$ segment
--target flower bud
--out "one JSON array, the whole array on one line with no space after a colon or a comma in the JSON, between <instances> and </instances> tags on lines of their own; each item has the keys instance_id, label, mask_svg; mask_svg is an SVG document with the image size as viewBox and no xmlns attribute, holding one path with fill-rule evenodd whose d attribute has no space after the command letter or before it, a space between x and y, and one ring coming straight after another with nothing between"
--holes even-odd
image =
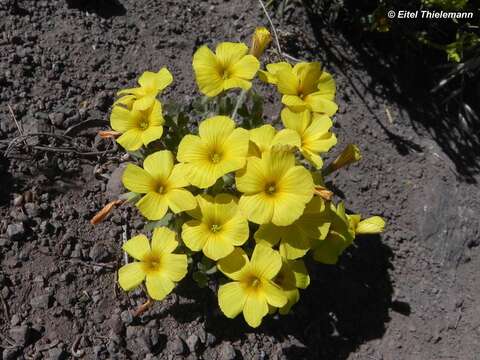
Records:
<instances>
[{"instance_id":1,"label":"flower bud","mask_svg":"<svg viewBox=\"0 0 480 360\"><path fill-rule=\"evenodd\" d=\"M108 131L99 131L98 134L102 139L114 139L120 136L122 134L119 132L111 130L106 130Z\"/></svg>"},{"instance_id":2,"label":"flower bud","mask_svg":"<svg viewBox=\"0 0 480 360\"><path fill-rule=\"evenodd\" d=\"M359 222L355 230L356 234L378 234L384 231L385 223L385 222L382 217L378 216L374 216L369 218L368 218Z\"/></svg>"},{"instance_id":3,"label":"flower bud","mask_svg":"<svg viewBox=\"0 0 480 360\"><path fill-rule=\"evenodd\" d=\"M323 175L325 176L343 167L347 166L360 160L361 158L361 154L359 149L356 145L352 144L348 144L341 154L324 170Z\"/></svg>"},{"instance_id":4,"label":"flower bud","mask_svg":"<svg viewBox=\"0 0 480 360\"><path fill-rule=\"evenodd\" d=\"M314 189L314 194L319 196L325 200L330 202L333 196L333 192L329 190L325 187L324 186L316 185Z\"/></svg>"},{"instance_id":5,"label":"flower bud","mask_svg":"<svg viewBox=\"0 0 480 360\"><path fill-rule=\"evenodd\" d=\"M114 207L118 206L124 203L124 200L115 200L110 202L101 209L90 221L91 225L96 225L104 220Z\"/></svg>"},{"instance_id":6,"label":"flower bud","mask_svg":"<svg viewBox=\"0 0 480 360\"><path fill-rule=\"evenodd\" d=\"M259 59L264 52L267 46L271 43L272 39L271 35L267 28L263 27L257 27L253 35L251 46L249 53Z\"/></svg>"}]
</instances>

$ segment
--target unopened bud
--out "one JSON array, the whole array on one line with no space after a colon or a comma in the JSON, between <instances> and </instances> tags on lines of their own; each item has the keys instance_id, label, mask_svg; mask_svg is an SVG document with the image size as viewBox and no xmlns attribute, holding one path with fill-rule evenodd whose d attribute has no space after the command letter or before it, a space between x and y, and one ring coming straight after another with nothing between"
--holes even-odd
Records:
<instances>
[{"instance_id":1,"label":"unopened bud","mask_svg":"<svg viewBox=\"0 0 480 360\"><path fill-rule=\"evenodd\" d=\"M333 192L322 186L317 185L314 189L314 194L319 196L325 200L330 202L333 196Z\"/></svg>"},{"instance_id":2,"label":"unopened bud","mask_svg":"<svg viewBox=\"0 0 480 360\"><path fill-rule=\"evenodd\" d=\"M124 200L116 200L110 202L101 209L90 221L91 225L96 225L104 220L108 214L112 211L113 208L120 205L124 203Z\"/></svg>"},{"instance_id":3,"label":"unopened bud","mask_svg":"<svg viewBox=\"0 0 480 360\"><path fill-rule=\"evenodd\" d=\"M356 227L355 232L357 234L378 234L384 231L385 223L385 222L382 217L378 216L374 216L361 221L360 221Z\"/></svg>"},{"instance_id":4,"label":"unopened bud","mask_svg":"<svg viewBox=\"0 0 480 360\"><path fill-rule=\"evenodd\" d=\"M360 160L361 158L361 154L359 149L356 145L352 144L348 144L342 153L323 171L323 175L325 176L343 167L347 166Z\"/></svg>"},{"instance_id":5,"label":"unopened bud","mask_svg":"<svg viewBox=\"0 0 480 360\"><path fill-rule=\"evenodd\" d=\"M271 42L272 38L270 33L267 28L263 27L257 27L253 35L251 46L249 53L257 58L257 59L261 57L265 50Z\"/></svg>"},{"instance_id":6,"label":"unopened bud","mask_svg":"<svg viewBox=\"0 0 480 360\"><path fill-rule=\"evenodd\" d=\"M106 130L108 131L99 131L98 134L102 139L114 139L120 136L122 134L119 132L111 130Z\"/></svg>"}]
</instances>

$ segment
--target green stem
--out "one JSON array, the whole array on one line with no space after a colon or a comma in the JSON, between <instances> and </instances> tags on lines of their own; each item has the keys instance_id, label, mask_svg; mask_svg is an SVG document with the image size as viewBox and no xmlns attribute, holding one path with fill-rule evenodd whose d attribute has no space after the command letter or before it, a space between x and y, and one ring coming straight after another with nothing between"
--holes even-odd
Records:
<instances>
[{"instance_id":1,"label":"green stem","mask_svg":"<svg viewBox=\"0 0 480 360\"><path fill-rule=\"evenodd\" d=\"M237 102L233 111L231 115L231 118L235 121L236 116L238 111L240 107L244 102L246 97L247 91L248 90L242 90L237 100Z\"/></svg>"}]
</instances>

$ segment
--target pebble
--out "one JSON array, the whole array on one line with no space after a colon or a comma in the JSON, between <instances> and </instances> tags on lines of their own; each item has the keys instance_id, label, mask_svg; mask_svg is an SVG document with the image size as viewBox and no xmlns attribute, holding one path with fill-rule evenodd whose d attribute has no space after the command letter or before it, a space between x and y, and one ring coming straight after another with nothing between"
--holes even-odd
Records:
<instances>
[{"instance_id":1,"label":"pebble","mask_svg":"<svg viewBox=\"0 0 480 360\"><path fill-rule=\"evenodd\" d=\"M20 346L18 347L23 347L27 345L30 340L31 335L31 331L30 327L26 325L21 325L23 326L16 326L11 328L9 332L9 334L10 338L14 341L15 345Z\"/></svg>"},{"instance_id":2,"label":"pebble","mask_svg":"<svg viewBox=\"0 0 480 360\"><path fill-rule=\"evenodd\" d=\"M186 343L191 353L195 353L198 349L199 344L199 340L200 340L198 336L194 334L192 334L186 339Z\"/></svg>"},{"instance_id":3,"label":"pebble","mask_svg":"<svg viewBox=\"0 0 480 360\"><path fill-rule=\"evenodd\" d=\"M222 360L233 360L236 358L236 354L235 350L232 345L228 342L224 342L221 346L220 348L219 355L219 359Z\"/></svg>"},{"instance_id":4,"label":"pebble","mask_svg":"<svg viewBox=\"0 0 480 360\"><path fill-rule=\"evenodd\" d=\"M30 300L30 304L33 308L38 309L47 309L50 307L51 303L51 298L50 294L42 294L44 295L37 296L33 298Z\"/></svg>"},{"instance_id":5,"label":"pebble","mask_svg":"<svg viewBox=\"0 0 480 360\"><path fill-rule=\"evenodd\" d=\"M168 342L167 347L168 351L174 354L175 355L180 355L184 354L186 350L185 345L181 338L177 336L174 340Z\"/></svg>"},{"instance_id":6,"label":"pebble","mask_svg":"<svg viewBox=\"0 0 480 360\"><path fill-rule=\"evenodd\" d=\"M49 115L49 118L52 124L53 125L57 127L61 127L65 119L65 115L62 113L53 113Z\"/></svg>"},{"instance_id":7,"label":"pebble","mask_svg":"<svg viewBox=\"0 0 480 360\"><path fill-rule=\"evenodd\" d=\"M89 256L93 261L98 262L102 262L106 260L110 257L110 254L104 245L99 243L95 243L95 244L91 249L89 253Z\"/></svg>"},{"instance_id":8,"label":"pebble","mask_svg":"<svg viewBox=\"0 0 480 360\"><path fill-rule=\"evenodd\" d=\"M66 354L62 348L60 347L56 347L51 349L48 351L48 359L51 360L61 360L66 358Z\"/></svg>"},{"instance_id":9,"label":"pebble","mask_svg":"<svg viewBox=\"0 0 480 360\"><path fill-rule=\"evenodd\" d=\"M24 238L25 234L25 228L23 224L24 223L12 223L14 224L9 224L7 227L7 234L10 239L14 241L22 240Z\"/></svg>"}]
</instances>

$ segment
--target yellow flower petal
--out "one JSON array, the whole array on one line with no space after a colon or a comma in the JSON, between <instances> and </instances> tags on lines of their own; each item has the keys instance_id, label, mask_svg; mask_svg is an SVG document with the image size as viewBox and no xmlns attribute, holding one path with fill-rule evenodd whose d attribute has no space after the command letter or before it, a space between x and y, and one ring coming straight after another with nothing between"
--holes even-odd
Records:
<instances>
[{"instance_id":1,"label":"yellow flower petal","mask_svg":"<svg viewBox=\"0 0 480 360\"><path fill-rule=\"evenodd\" d=\"M167 277L163 275L159 275L155 274L156 275L146 275L146 285L147 291L150 297L155 300L163 300L174 288L174 283Z\"/></svg>"},{"instance_id":2,"label":"yellow flower petal","mask_svg":"<svg viewBox=\"0 0 480 360\"><path fill-rule=\"evenodd\" d=\"M169 254L162 257L162 266L164 266L163 270L166 277L173 281L177 282L181 280L185 277L187 273L188 261L186 254Z\"/></svg>"},{"instance_id":3,"label":"yellow flower petal","mask_svg":"<svg viewBox=\"0 0 480 360\"><path fill-rule=\"evenodd\" d=\"M304 100L310 110L316 112L323 113L329 116L333 116L338 110L338 105L332 101L327 99L321 94L321 93L318 92L307 95ZM283 100L281 101L288 106Z\"/></svg>"},{"instance_id":4,"label":"yellow flower petal","mask_svg":"<svg viewBox=\"0 0 480 360\"><path fill-rule=\"evenodd\" d=\"M184 167L183 164L176 164L173 168L167 181L168 187L173 189L174 188L181 188L185 187L189 185L189 183L186 178L186 172Z\"/></svg>"},{"instance_id":5,"label":"yellow flower petal","mask_svg":"<svg viewBox=\"0 0 480 360\"><path fill-rule=\"evenodd\" d=\"M247 267L249 263L248 257L243 249L236 247L233 252L226 257L219 260L217 264L218 268L222 273L228 277L233 280L240 280Z\"/></svg>"},{"instance_id":6,"label":"yellow flower petal","mask_svg":"<svg viewBox=\"0 0 480 360\"><path fill-rule=\"evenodd\" d=\"M162 108L161 104L156 98L148 114L148 122L150 126L161 126L165 123L162 113Z\"/></svg>"},{"instance_id":7,"label":"yellow flower petal","mask_svg":"<svg viewBox=\"0 0 480 360\"><path fill-rule=\"evenodd\" d=\"M155 192L149 192L136 203L137 207L144 217L145 216L148 220L159 220L163 218L166 213L168 209L168 201L166 197Z\"/></svg>"},{"instance_id":8,"label":"yellow flower petal","mask_svg":"<svg viewBox=\"0 0 480 360\"><path fill-rule=\"evenodd\" d=\"M131 129L135 128L135 123L131 121L131 116L130 111L125 108L121 106L114 106L110 118L110 124L113 130L118 131L124 133Z\"/></svg>"},{"instance_id":9,"label":"yellow flower petal","mask_svg":"<svg viewBox=\"0 0 480 360\"><path fill-rule=\"evenodd\" d=\"M208 150L205 145L199 137L194 135L186 135L180 142L178 151L177 156L178 161L183 162L193 162L206 160L206 154Z\"/></svg>"},{"instance_id":10,"label":"yellow flower petal","mask_svg":"<svg viewBox=\"0 0 480 360\"><path fill-rule=\"evenodd\" d=\"M162 150L149 155L145 159L143 165L144 169L158 182L166 182L172 172L174 159L173 155L170 151L166 150Z\"/></svg>"},{"instance_id":11,"label":"yellow flower petal","mask_svg":"<svg viewBox=\"0 0 480 360\"><path fill-rule=\"evenodd\" d=\"M242 59L248 52L248 48L244 43L223 42L217 45L215 53L218 60L222 67L226 69L233 65Z\"/></svg>"},{"instance_id":12,"label":"yellow flower petal","mask_svg":"<svg viewBox=\"0 0 480 360\"><path fill-rule=\"evenodd\" d=\"M123 250L133 258L140 261L144 259L145 255L149 254L151 250L149 241L145 235L141 234L134 237L130 239L122 246Z\"/></svg>"},{"instance_id":13,"label":"yellow flower petal","mask_svg":"<svg viewBox=\"0 0 480 360\"><path fill-rule=\"evenodd\" d=\"M269 150L272 144L272 142L276 134L276 130L272 126L267 124L255 129L250 130L250 140L259 148L260 152L263 152Z\"/></svg>"},{"instance_id":14,"label":"yellow flower petal","mask_svg":"<svg viewBox=\"0 0 480 360\"><path fill-rule=\"evenodd\" d=\"M166 195L168 199L168 205L171 210L175 213L179 213L185 211L194 209L197 205L197 202L195 198L189 191L182 189L173 189L168 191Z\"/></svg>"},{"instance_id":15,"label":"yellow flower petal","mask_svg":"<svg viewBox=\"0 0 480 360\"><path fill-rule=\"evenodd\" d=\"M264 224L269 223L272 219L275 207L274 201L271 197L267 197L264 193L257 193L259 194L248 195L244 194L239 201L239 206L242 213L251 221L258 224Z\"/></svg>"},{"instance_id":16,"label":"yellow flower petal","mask_svg":"<svg viewBox=\"0 0 480 360\"><path fill-rule=\"evenodd\" d=\"M153 95L145 95L147 96L143 96L135 101L134 101L132 110L136 111L146 111L154 105L155 101L155 96Z\"/></svg>"},{"instance_id":17,"label":"yellow flower petal","mask_svg":"<svg viewBox=\"0 0 480 360\"><path fill-rule=\"evenodd\" d=\"M320 77L322 73L321 64L317 62L310 63L299 63L295 65L294 70L299 78L300 84L301 89L303 94L309 94L314 92L318 90L318 82Z\"/></svg>"},{"instance_id":18,"label":"yellow flower petal","mask_svg":"<svg viewBox=\"0 0 480 360\"><path fill-rule=\"evenodd\" d=\"M374 216L361 221L360 221L355 230L356 234L378 234L384 231L385 223L385 222L382 217L376 216Z\"/></svg>"},{"instance_id":19,"label":"yellow flower petal","mask_svg":"<svg viewBox=\"0 0 480 360\"><path fill-rule=\"evenodd\" d=\"M294 273L295 279L295 286L299 288L304 289L308 287L310 283L310 278L306 267L304 262L301 260L295 260L293 261L289 261L289 264L291 268Z\"/></svg>"},{"instance_id":20,"label":"yellow flower petal","mask_svg":"<svg viewBox=\"0 0 480 360\"><path fill-rule=\"evenodd\" d=\"M234 65L229 68L230 73L230 77L243 79L246 80L251 80L256 74L260 66L258 59L252 55L246 55L235 63Z\"/></svg>"},{"instance_id":21,"label":"yellow flower petal","mask_svg":"<svg viewBox=\"0 0 480 360\"><path fill-rule=\"evenodd\" d=\"M173 231L165 227L159 227L154 229L152 237L152 241L151 245L152 251L158 255L172 253L176 249L178 245L178 241L176 239L176 233Z\"/></svg>"},{"instance_id":22,"label":"yellow flower petal","mask_svg":"<svg viewBox=\"0 0 480 360\"><path fill-rule=\"evenodd\" d=\"M257 244L273 247L278 243L282 237L283 232L283 228L274 225L274 224L269 223L267 224L261 225L255 233L254 238Z\"/></svg>"},{"instance_id":23,"label":"yellow flower petal","mask_svg":"<svg viewBox=\"0 0 480 360\"><path fill-rule=\"evenodd\" d=\"M303 138L304 133L311 122L311 114L309 110L305 110L301 112L294 112L288 108L284 108L281 112L281 118L283 123L286 128L296 131Z\"/></svg>"},{"instance_id":24,"label":"yellow flower petal","mask_svg":"<svg viewBox=\"0 0 480 360\"><path fill-rule=\"evenodd\" d=\"M225 140L224 149L224 155L226 173L237 170L241 168L245 165L246 160L246 156L248 152L248 146L250 137L249 133L246 129L240 128L235 128L229 135Z\"/></svg>"},{"instance_id":25,"label":"yellow flower petal","mask_svg":"<svg viewBox=\"0 0 480 360\"><path fill-rule=\"evenodd\" d=\"M218 296L219 306L223 313L229 318L234 318L242 312L246 299L246 294L242 287L240 283L236 282L231 282L220 286L218 292Z\"/></svg>"},{"instance_id":26,"label":"yellow flower petal","mask_svg":"<svg viewBox=\"0 0 480 360\"><path fill-rule=\"evenodd\" d=\"M276 307L280 308L284 306L287 302L287 298L283 290L279 287L273 283L269 281L262 283L262 289L265 295L265 297L268 303L269 304Z\"/></svg>"},{"instance_id":27,"label":"yellow flower petal","mask_svg":"<svg viewBox=\"0 0 480 360\"><path fill-rule=\"evenodd\" d=\"M133 192L140 193L147 193L150 191L155 191L156 183L153 177L146 171L140 167L136 165L132 164L128 164L123 173L122 178L123 185L129 190Z\"/></svg>"},{"instance_id":28,"label":"yellow flower petal","mask_svg":"<svg viewBox=\"0 0 480 360\"><path fill-rule=\"evenodd\" d=\"M219 71L219 65L215 56L207 46L201 46L195 53L193 57L193 66L197 83L201 92L210 97L217 95L223 91L223 80Z\"/></svg>"},{"instance_id":29,"label":"yellow flower petal","mask_svg":"<svg viewBox=\"0 0 480 360\"><path fill-rule=\"evenodd\" d=\"M264 316L268 314L269 308L266 300L263 296L259 296L256 294L250 294L247 298L244 305L243 314L246 321L248 325L255 328L259 326Z\"/></svg>"},{"instance_id":30,"label":"yellow flower petal","mask_svg":"<svg viewBox=\"0 0 480 360\"><path fill-rule=\"evenodd\" d=\"M250 158L247 163L247 171L239 171L236 176L236 186L239 191L246 194L255 194L262 191L264 186L265 180L262 163L261 159L255 158Z\"/></svg>"},{"instance_id":31,"label":"yellow flower petal","mask_svg":"<svg viewBox=\"0 0 480 360\"><path fill-rule=\"evenodd\" d=\"M293 67L289 64L285 62L278 62L280 63L276 63L268 64L266 65L267 71L260 71L259 74L259 78L263 81L272 84L277 84L277 75L276 77L277 72L282 70L291 71Z\"/></svg>"},{"instance_id":32,"label":"yellow flower petal","mask_svg":"<svg viewBox=\"0 0 480 360\"><path fill-rule=\"evenodd\" d=\"M209 236L202 250L205 256L215 261L220 260L218 259L224 258L233 252L234 248L231 241L227 236L217 235L212 235L214 236Z\"/></svg>"},{"instance_id":33,"label":"yellow flower petal","mask_svg":"<svg viewBox=\"0 0 480 360\"><path fill-rule=\"evenodd\" d=\"M138 81L141 86L158 92L163 90L172 83L173 79L172 75L168 69L164 67L157 73L147 71L142 74Z\"/></svg>"},{"instance_id":34,"label":"yellow flower petal","mask_svg":"<svg viewBox=\"0 0 480 360\"><path fill-rule=\"evenodd\" d=\"M129 291L137 287L144 281L145 277L145 273L143 270L143 265L139 262L135 262L124 265L120 268L118 272L118 281L121 288L126 291Z\"/></svg>"},{"instance_id":35,"label":"yellow flower petal","mask_svg":"<svg viewBox=\"0 0 480 360\"><path fill-rule=\"evenodd\" d=\"M161 126L152 126L142 132L142 141L145 146L156 140L160 139L163 133L163 127Z\"/></svg>"},{"instance_id":36,"label":"yellow flower petal","mask_svg":"<svg viewBox=\"0 0 480 360\"><path fill-rule=\"evenodd\" d=\"M282 146L284 145L292 147L300 147L301 145L301 141L300 137L297 132L294 131L289 129L282 129L277 133L272 142L272 147L275 146Z\"/></svg>"},{"instance_id":37,"label":"yellow flower petal","mask_svg":"<svg viewBox=\"0 0 480 360\"><path fill-rule=\"evenodd\" d=\"M143 144L142 134L143 132L137 128L133 128L123 133L118 139L117 137L116 142L122 146L125 150L130 151L135 151L141 148Z\"/></svg>"},{"instance_id":38,"label":"yellow flower petal","mask_svg":"<svg viewBox=\"0 0 480 360\"><path fill-rule=\"evenodd\" d=\"M335 97L336 88L335 81L330 73L323 71L319 79L318 86L318 92L327 99L333 101Z\"/></svg>"},{"instance_id":39,"label":"yellow flower petal","mask_svg":"<svg viewBox=\"0 0 480 360\"><path fill-rule=\"evenodd\" d=\"M248 240L249 234L249 230L248 221L244 217L240 215L236 215L236 216L232 218L227 222L222 225L224 232L228 234L228 237L231 243L236 246L240 246L244 244Z\"/></svg>"},{"instance_id":40,"label":"yellow flower petal","mask_svg":"<svg viewBox=\"0 0 480 360\"><path fill-rule=\"evenodd\" d=\"M281 268L282 264L281 256L278 252L274 250L270 247L262 245L256 245L254 249L250 263L257 277L271 280L277 275Z\"/></svg>"},{"instance_id":41,"label":"yellow flower petal","mask_svg":"<svg viewBox=\"0 0 480 360\"><path fill-rule=\"evenodd\" d=\"M303 257L310 249L311 244L308 237L296 226L292 226L284 230L283 235L283 239L280 245L279 251L281 255L288 259L297 259Z\"/></svg>"},{"instance_id":42,"label":"yellow flower petal","mask_svg":"<svg viewBox=\"0 0 480 360\"><path fill-rule=\"evenodd\" d=\"M213 146L223 144L227 138L232 132L234 130L235 124L232 119L226 116L215 116L205 120L200 123L199 128L199 132L200 138Z\"/></svg>"},{"instance_id":43,"label":"yellow flower petal","mask_svg":"<svg viewBox=\"0 0 480 360\"><path fill-rule=\"evenodd\" d=\"M283 69L276 72L277 82L278 91L284 95L292 95L296 96L299 95L298 89L300 84L299 85L299 80L297 76L290 70Z\"/></svg>"},{"instance_id":44,"label":"yellow flower petal","mask_svg":"<svg viewBox=\"0 0 480 360\"><path fill-rule=\"evenodd\" d=\"M240 88L245 90L249 90L252 86L251 82L240 78L234 77L226 79L225 78L223 85L224 89L226 90L234 88Z\"/></svg>"},{"instance_id":45,"label":"yellow flower petal","mask_svg":"<svg viewBox=\"0 0 480 360\"><path fill-rule=\"evenodd\" d=\"M288 108L295 112L302 112L308 108L308 104L298 96L296 95L283 95L282 98L282 104L286 105Z\"/></svg>"},{"instance_id":46,"label":"yellow flower petal","mask_svg":"<svg viewBox=\"0 0 480 360\"><path fill-rule=\"evenodd\" d=\"M190 220L182 225L182 237L183 241L187 247L193 251L201 251L205 245L208 240L209 236L201 221L195 220Z\"/></svg>"}]
</instances>

